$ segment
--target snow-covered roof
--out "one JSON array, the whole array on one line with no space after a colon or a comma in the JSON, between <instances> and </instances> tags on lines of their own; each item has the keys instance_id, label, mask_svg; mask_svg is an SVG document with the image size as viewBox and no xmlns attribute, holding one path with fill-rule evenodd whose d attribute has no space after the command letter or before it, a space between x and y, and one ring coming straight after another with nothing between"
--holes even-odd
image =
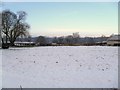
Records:
<instances>
[{"instance_id":1,"label":"snow-covered roof","mask_svg":"<svg viewBox=\"0 0 120 90\"><path fill-rule=\"evenodd\" d=\"M22 43L27 44L31 44L35 42L15 42L15 44L24 44Z\"/></svg>"},{"instance_id":2,"label":"snow-covered roof","mask_svg":"<svg viewBox=\"0 0 120 90\"><path fill-rule=\"evenodd\" d=\"M108 41L114 41L118 40L116 41L120 40L120 35L115 35L111 36L109 39L108 37Z\"/></svg>"}]
</instances>

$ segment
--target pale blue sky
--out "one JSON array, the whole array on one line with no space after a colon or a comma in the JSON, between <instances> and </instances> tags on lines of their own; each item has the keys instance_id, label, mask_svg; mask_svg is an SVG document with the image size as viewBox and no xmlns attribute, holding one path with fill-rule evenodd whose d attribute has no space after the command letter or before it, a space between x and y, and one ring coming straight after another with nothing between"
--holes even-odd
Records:
<instances>
[{"instance_id":1,"label":"pale blue sky","mask_svg":"<svg viewBox=\"0 0 120 90\"><path fill-rule=\"evenodd\" d=\"M10 10L15 12L20 11L22 10L27 12L28 14L27 19L26 21L31 25L31 29L30 30L31 34L35 36L36 35L55 36L60 36L72 34L74 32L79 32L81 36L98 36L103 34L105 35L109 35L114 33L118 33L118 3L116 2L74 2L76 3L70 2L33 2L15 2L7 2L3 4L3 9L10 9Z\"/></svg>"}]
</instances>

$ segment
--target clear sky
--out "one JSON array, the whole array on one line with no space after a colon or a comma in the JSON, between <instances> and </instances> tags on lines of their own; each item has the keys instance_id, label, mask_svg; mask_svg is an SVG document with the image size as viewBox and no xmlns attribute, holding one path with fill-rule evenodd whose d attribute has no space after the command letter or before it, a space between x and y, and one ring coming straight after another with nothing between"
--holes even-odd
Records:
<instances>
[{"instance_id":1,"label":"clear sky","mask_svg":"<svg viewBox=\"0 0 120 90\"><path fill-rule=\"evenodd\" d=\"M106 35L110 35L114 33L118 33L118 3L116 2L73 2L75 3L71 2L5 2L7 3L3 3L3 9L10 9L10 10L15 12L20 11L26 11L28 14L26 21L26 22L30 24L31 28L30 29L30 33L35 36L41 35L48 36L63 36L71 34L74 32L79 32L81 36L95 36Z\"/></svg>"}]
</instances>

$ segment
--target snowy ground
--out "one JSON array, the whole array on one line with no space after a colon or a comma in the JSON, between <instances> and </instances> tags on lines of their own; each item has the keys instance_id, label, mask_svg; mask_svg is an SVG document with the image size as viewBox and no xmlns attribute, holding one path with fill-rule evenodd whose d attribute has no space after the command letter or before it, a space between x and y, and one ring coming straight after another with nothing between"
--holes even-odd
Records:
<instances>
[{"instance_id":1,"label":"snowy ground","mask_svg":"<svg viewBox=\"0 0 120 90\"><path fill-rule=\"evenodd\" d=\"M77 46L75 47L71 46L65 47L59 46L61 47L45 47L25 48L11 48L7 50L3 50L2 53L2 68L3 72L2 79L2 87L5 88L19 88L21 84L22 88L117 88L118 86L118 47L112 47L102 46L104 47L96 46L89 46L91 47L83 46Z\"/></svg>"},{"instance_id":2,"label":"snowy ground","mask_svg":"<svg viewBox=\"0 0 120 90\"><path fill-rule=\"evenodd\" d=\"M0 90L2 89L2 50L0 50Z\"/></svg>"}]
</instances>

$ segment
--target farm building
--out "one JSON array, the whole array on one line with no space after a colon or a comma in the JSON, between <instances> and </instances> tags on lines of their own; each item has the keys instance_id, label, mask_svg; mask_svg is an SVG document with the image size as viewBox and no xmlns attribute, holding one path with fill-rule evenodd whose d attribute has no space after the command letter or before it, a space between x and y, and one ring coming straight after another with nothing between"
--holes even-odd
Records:
<instances>
[{"instance_id":1,"label":"farm building","mask_svg":"<svg viewBox=\"0 0 120 90\"><path fill-rule=\"evenodd\" d=\"M108 38L107 43L107 45L112 46L120 46L120 34L118 35L113 35L109 37L111 38Z\"/></svg>"}]
</instances>

